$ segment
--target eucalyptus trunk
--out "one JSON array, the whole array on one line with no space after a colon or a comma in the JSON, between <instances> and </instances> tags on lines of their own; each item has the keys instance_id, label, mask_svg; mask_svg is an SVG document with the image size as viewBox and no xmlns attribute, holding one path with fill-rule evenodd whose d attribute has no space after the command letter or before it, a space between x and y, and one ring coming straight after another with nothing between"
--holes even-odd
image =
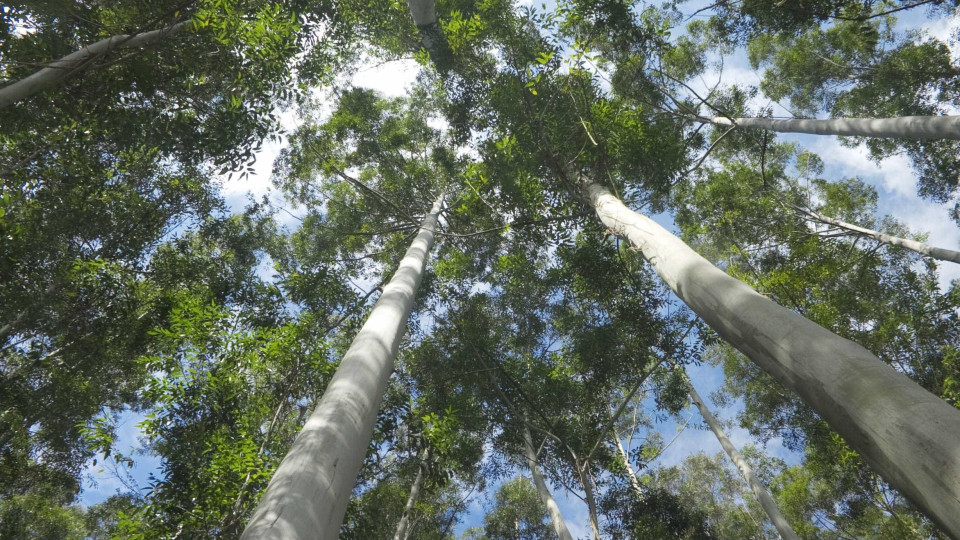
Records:
<instances>
[{"instance_id":1,"label":"eucalyptus trunk","mask_svg":"<svg viewBox=\"0 0 960 540\"><path fill-rule=\"evenodd\" d=\"M413 19L418 28L422 28L431 26L437 23L437 19L435 9L435 0L407 0L408 5Z\"/></svg>"},{"instance_id":2,"label":"eucalyptus trunk","mask_svg":"<svg viewBox=\"0 0 960 540\"><path fill-rule=\"evenodd\" d=\"M406 540L410 533L410 519L415 505L419 499L426 471L431 453L430 447L426 447L421 454L419 466L416 476L406 503L404 511L397 528L394 538L394 540Z\"/></svg>"},{"instance_id":3,"label":"eucalyptus trunk","mask_svg":"<svg viewBox=\"0 0 960 540\"><path fill-rule=\"evenodd\" d=\"M797 208L798 211L817 221L827 224L868 237L885 244L901 247L931 258L960 264L960 251L946 249L933 246L917 241L889 235L870 229L862 227L833 218L808 209Z\"/></svg>"},{"instance_id":4,"label":"eucalyptus trunk","mask_svg":"<svg viewBox=\"0 0 960 540\"><path fill-rule=\"evenodd\" d=\"M690 397L699 410L701 415L715 435L723 448L740 472L757 498L761 506L779 533L783 540L800 540L782 513L767 489L756 475L750 466L728 438L717 420L708 408L690 381L688 380L688 389Z\"/></svg>"},{"instance_id":5,"label":"eucalyptus trunk","mask_svg":"<svg viewBox=\"0 0 960 540\"><path fill-rule=\"evenodd\" d=\"M581 479L584 489L585 501L587 505L591 528L594 540L601 540L599 525L597 506L595 495L593 478L589 470L589 462L581 468Z\"/></svg>"},{"instance_id":6,"label":"eucalyptus trunk","mask_svg":"<svg viewBox=\"0 0 960 540\"><path fill-rule=\"evenodd\" d=\"M397 354L431 248L443 200L442 194L434 204L392 278L347 351L321 399L272 478L256 511L241 538L289 540L312 539L332 540L337 538L346 507L372 436L379 406Z\"/></svg>"},{"instance_id":7,"label":"eucalyptus trunk","mask_svg":"<svg viewBox=\"0 0 960 540\"><path fill-rule=\"evenodd\" d=\"M188 21L183 21L161 29L133 35L124 34L112 36L83 47L79 50L52 62L46 67L20 80L0 88L0 107L6 107L56 85L80 71L87 68L93 60L106 54L113 49L122 48L134 48L152 44L178 32L188 25Z\"/></svg>"},{"instance_id":8,"label":"eucalyptus trunk","mask_svg":"<svg viewBox=\"0 0 960 540\"><path fill-rule=\"evenodd\" d=\"M635 471L630 463L629 456L624 448L619 435L614 429L613 432L613 438L619 454L624 463L629 479L632 488L637 496L638 497L642 497L642 489L640 485Z\"/></svg>"},{"instance_id":9,"label":"eucalyptus trunk","mask_svg":"<svg viewBox=\"0 0 960 540\"><path fill-rule=\"evenodd\" d=\"M725 274L651 219L632 211L603 187L592 183L583 186L585 194L605 225L639 249L668 286L717 333L813 408L872 468L952 536L960 537L960 412L887 365L860 345L838 336L794 312L780 306L743 283Z\"/></svg>"},{"instance_id":10,"label":"eucalyptus trunk","mask_svg":"<svg viewBox=\"0 0 960 540\"><path fill-rule=\"evenodd\" d=\"M557 535L560 540L574 540L564 521L561 512L546 483L538 464L538 454L533 442L532 436L528 427L525 424L523 428L524 446L524 452L529 465L536 489L541 500L547 508L552 525Z\"/></svg>"},{"instance_id":11,"label":"eucalyptus trunk","mask_svg":"<svg viewBox=\"0 0 960 540\"><path fill-rule=\"evenodd\" d=\"M699 117L697 120L718 125L765 129L776 132L885 138L924 139L960 139L960 116L906 116L890 118L846 118L824 119L789 119L755 118Z\"/></svg>"}]
</instances>

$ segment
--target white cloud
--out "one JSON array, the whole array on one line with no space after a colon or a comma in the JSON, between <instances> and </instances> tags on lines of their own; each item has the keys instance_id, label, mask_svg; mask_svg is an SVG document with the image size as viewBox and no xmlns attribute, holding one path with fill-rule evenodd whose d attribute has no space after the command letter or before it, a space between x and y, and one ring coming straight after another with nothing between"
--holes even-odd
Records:
<instances>
[{"instance_id":1,"label":"white cloud","mask_svg":"<svg viewBox=\"0 0 960 540\"><path fill-rule=\"evenodd\" d=\"M905 197L916 197L916 179L909 159L903 155L895 155L878 162L871 160L864 144L854 148L843 146L835 136L814 136L812 143L806 145L823 159L826 168L840 178L860 177L892 194ZM783 136L786 141L795 137Z\"/></svg>"},{"instance_id":2,"label":"white cloud","mask_svg":"<svg viewBox=\"0 0 960 540\"><path fill-rule=\"evenodd\" d=\"M288 142L286 135L292 132L302 125L306 119L299 108L275 110L280 120L281 135L279 141L266 141L257 153L252 172L244 177L234 174L232 179L223 175L222 193L234 211L240 211L247 203L249 196L258 199L266 195L284 207L288 207L281 197L274 196L272 188L272 169L275 159ZM405 95L416 80L421 68L417 62L410 58L384 62L368 58L353 76L350 82L354 86L372 89L391 98ZM322 122L332 111L334 100L325 89L317 88L311 92L313 103L318 109L311 121ZM441 119L432 119L432 126L440 128L446 127Z\"/></svg>"},{"instance_id":3,"label":"white cloud","mask_svg":"<svg viewBox=\"0 0 960 540\"><path fill-rule=\"evenodd\" d=\"M422 67L413 59L406 58L387 62L375 63L370 59L356 72L351 81L354 86L372 89L391 97L403 96L414 83Z\"/></svg>"},{"instance_id":4,"label":"white cloud","mask_svg":"<svg viewBox=\"0 0 960 540\"><path fill-rule=\"evenodd\" d=\"M281 137L281 141L270 141L265 143L260 151L256 153L256 161L253 166L254 171L245 176L234 174L232 178L224 177L222 188L222 194L231 203L236 202L243 206L242 201L246 200L245 195L250 194L259 199L260 197L269 193L272 186L271 174L274 161L287 142L286 137ZM235 207L235 211L239 209Z\"/></svg>"},{"instance_id":5,"label":"white cloud","mask_svg":"<svg viewBox=\"0 0 960 540\"><path fill-rule=\"evenodd\" d=\"M877 163L870 160L866 149L863 145L853 148L843 147L835 137L816 136L812 143L806 145L823 158L828 178L857 177L877 188L879 214L888 214L909 227L912 232L928 233L927 244L950 249L960 249L960 231L955 223L949 218L950 204L938 204L917 196L917 178L908 158L899 155L887 158ZM948 263L940 263L940 285L944 290L953 279L960 279L960 266Z\"/></svg>"},{"instance_id":6,"label":"white cloud","mask_svg":"<svg viewBox=\"0 0 960 540\"><path fill-rule=\"evenodd\" d=\"M960 60L960 43L957 39L957 33L960 28L960 17L954 16L949 17L923 18L921 23L917 27L924 35L942 42L949 48L952 54L954 61Z\"/></svg>"}]
</instances>

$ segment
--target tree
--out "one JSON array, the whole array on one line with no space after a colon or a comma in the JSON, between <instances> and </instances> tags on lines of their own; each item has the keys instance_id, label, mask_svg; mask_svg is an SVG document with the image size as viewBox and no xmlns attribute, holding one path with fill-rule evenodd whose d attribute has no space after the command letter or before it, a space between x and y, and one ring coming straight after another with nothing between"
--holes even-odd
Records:
<instances>
[{"instance_id":1,"label":"tree","mask_svg":"<svg viewBox=\"0 0 960 540\"><path fill-rule=\"evenodd\" d=\"M367 320L345 355L337 371L291 449L273 476L256 512L244 532L245 538L308 538L318 531L327 538L336 536L356 474L359 470L365 448L371 436L379 404L397 352L432 245L444 197L440 195L423 221L417 235ZM317 507L324 509L324 514L317 514Z\"/></svg>"},{"instance_id":2,"label":"tree","mask_svg":"<svg viewBox=\"0 0 960 540\"><path fill-rule=\"evenodd\" d=\"M945 427L960 422L960 417L952 407L888 368L868 351L771 302L716 268L653 221L630 211L604 188L586 179L578 191L576 176L556 167L558 149L541 146L543 139L559 140L546 134L546 119L525 127L540 132L528 146L542 150L567 194L585 196L605 225L631 242L657 270L668 286L709 325L812 406L885 477L949 529L950 513L941 501L952 500L947 494L928 499L930 492L950 488L941 482L940 474L925 476L922 470L911 470L916 454L931 456L930 445L935 443L940 449L933 452L941 461L924 468L928 471L950 469L950 448L957 443L944 436ZM873 419L863 406L863 401L878 396L876 388L886 388L882 403L889 405L890 393L896 392L904 401ZM923 418L937 419L921 428L910 420L916 413L903 414L892 426L889 419L911 406L924 408ZM539 76L534 83L534 91L522 92L526 103L552 90L550 80ZM881 447L891 428L898 431L898 441L885 450L866 456ZM585 149L598 140L580 115ZM541 70L549 69L546 62L529 59L525 63L539 65ZM879 402L868 410L879 411L884 405ZM572 77L567 86L577 85L576 78ZM896 452L912 449L894 458Z\"/></svg>"},{"instance_id":3,"label":"tree","mask_svg":"<svg viewBox=\"0 0 960 540\"><path fill-rule=\"evenodd\" d=\"M859 418L863 399L876 395L877 387L900 393L904 400L896 410L921 404L929 410L922 417L934 419L923 436L914 432L913 412L896 421L899 441L889 449L865 458L884 476L944 525L951 519L945 507L934 509L941 501L953 499L947 495L927 500L927 493L945 488L938 475L928 475L923 487L915 482L925 473L911 470L915 453L929 454L930 443L943 436L943 427L960 421L960 417L952 407L888 368L868 351L850 341L845 340L774 304L718 270L689 248L651 220L633 213L607 191L589 180L582 181L581 191L611 230L631 240L675 293L716 331L803 398L855 447L866 453L872 452L891 429L889 418L897 413L893 409L874 419ZM566 192L576 195L576 175L556 166L558 149L546 147L541 150L552 155L554 174L566 181ZM942 471L949 468L950 448L955 442L942 439L936 452L944 461L926 469ZM529 102L552 89L543 72L537 76L533 98L524 93L524 101ZM542 133L528 144L540 148L543 140L559 140L546 134L546 120L529 126ZM600 145L581 114L583 148ZM838 366L836 350L849 363L849 373L833 372ZM879 377L858 391L854 386L865 381L868 373ZM895 458L900 464L894 465L891 458L897 452L912 447L911 451ZM539 70L548 70L548 62L527 60L528 64L540 64ZM825 363L810 371L811 361ZM807 330L814 334L799 338ZM802 364L806 375L796 368ZM834 345L819 349L826 342ZM770 337L759 337L770 331ZM748 317L736 316L738 311Z\"/></svg>"},{"instance_id":4,"label":"tree","mask_svg":"<svg viewBox=\"0 0 960 540\"><path fill-rule=\"evenodd\" d=\"M721 538L777 538L781 536L765 520L765 514L738 472L729 466L729 458L721 453L712 456L699 451L686 457L681 464L671 467L661 467L650 470L644 478L644 488L648 493L675 497L676 502L690 514L703 520L706 537Z\"/></svg>"},{"instance_id":5,"label":"tree","mask_svg":"<svg viewBox=\"0 0 960 540\"><path fill-rule=\"evenodd\" d=\"M409 536L410 522L411 516L414 506L420 498L420 494L423 487L424 475L424 469L429 466L430 452L430 448L428 447L423 450L420 461L420 465L417 469L417 472L405 505L403 514L397 526L396 532L394 536L394 540L405 540Z\"/></svg>"},{"instance_id":6,"label":"tree","mask_svg":"<svg viewBox=\"0 0 960 540\"><path fill-rule=\"evenodd\" d=\"M833 218L808 209L796 207L797 211L819 222L837 227L843 230L871 238L883 243L908 249L929 257L950 262L960 263L960 252L928 245L918 241L897 237L862 227Z\"/></svg>"},{"instance_id":7,"label":"tree","mask_svg":"<svg viewBox=\"0 0 960 540\"><path fill-rule=\"evenodd\" d=\"M486 540L545 540L553 537L549 532L549 526L545 523L546 509L529 479L524 477L516 477L502 484L498 489L495 496L495 507L484 516L484 531Z\"/></svg>"},{"instance_id":8,"label":"tree","mask_svg":"<svg viewBox=\"0 0 960 540\"><path fill-rule=\"evenodd\" d=\"M815 119L734 118L719 117L707 118L697 117L698 120L717 125L751 128L760 128L778 132L795 133L825 134L847 136L882 138L917 139L960 139L960 117L950 116L911 116L895 118L843 118L819 120Z\"/></svg>"},{"instance_id":9,"label":"tree","mask_svg":"<svg viewBox=\"0 0 960 540\"><path fill-rule=\"evenodd\" d=\"M822 211L908 238L911 232L890 218L874 218L877 193L861 181L826 182L817 157L792 145L768 144L761 160L761 149L722 144L713 151L721 162L718 168L707 172L695 188L680 197L688 201L676 216L688 242L768 297L844 337L862 344L893 368L951 403L942 381L956 377L949 359L956 339L945 311L955 293L939 290L934 264L908 251L881 245L871 239L812 225L790 205L818 204ZM851 510L838 512L848 528L862 509L883 513L876 493L886 493L892 502L900 496L869 470L856 454L807 407L800 404L780 385L767 375L760 376L761 370L727 360L729 388L734 395L747 398L742 424L762 440L781 436L789 447L805 454L810 462L821 462L825 484L835 486L833 504ZM916 518L906 506L898 506L896 512L910 521ZM788 176L786 166L797 167L798 177ZM793 522L799 533L811 522Z\"/></svg>"},{"instance_id":10,"label":"tree","mask_svg":"<svg viewBox=\"0 0 960 540\"><path fill-rule=\"evenodd\" d=\"M751 490L758 500L761 506L783 539L800 539L784 517L767 489L760 481L750 466L724 433L722 428L688 378L689 392L691 400L698 409L701 415L715 435L723 448L747 482Z\"/></svg>"},{"instance_id":11,"label":"tree","mask_svg":"<svg viewBox=\"0 0 960 540\"><path fill-rule=\"evenodd\" d=\"M525 456L533 478L537 493L544 507L547 508L551 523L557 535L560 540L572 540L572 537L565 523L558 507L550 491L545 482L538 463L538 453L534 446L532 437L528 428L525 426L523 431Z\"/></svg>"},{"instance_id":12,"label":"tree","mask_svg":"<svg viewBox=\"0 0 960 540\"><path fill-rule=\"evenodd\" d=\"M901 2L886 4L829 1L812 3L800 8L786 10L753 2L737 7L727 2L713 4L709 20L690 23L692 37L708 47L729 51L734 45L745 45L751 67L764 70L760 90L770 99L782 102L789 100L789 109L794 117L815 117L824 112L832 118L818 123L852 126L870 124L870 119L919 116L938 118L921 120L942 125L951 121L938 116L948 113L957 99L957 64L951 57L947 43L917 30L899 31L896 18L910 10L914 18L922 11L931 18L955 13L955 2ZM867 139L848 141L852 144L865 143L872 157L877 160L899 153L907 154L917 171L919 194L938 201L952 200L957 184L957 143L952 140ZM709 115L746 116L736 109L720 106L719 110L714 108ZM805 125L811 125L811 120L786 120ZM870 135L865 130L846 134L859 136ZM770 124L770 119L747 120Z\"/></svg>"},{"instance_id":13,"label":"tree","mask_svg":"<svg viewBox=\"0 0 960 540\"><path fill-rule=\"evenodd\" d=\"M142 47L159 42L188 27L187 21L181 21L162 28L133 35L119 35L104 39L83 47L79 50L53 62L46 67L23 79L0 88L0 107L9 106L34 94L54 86L97 58L105 55L113 49Z\"/></svg>"},{"instance_id":14,"label":"tree","mask_svg":"<svg viewBox=\"0 0 960 540\"><path fill-rule=\"evenodd\" d=\"M171 305L168 284L151 275L159 244L187 231L224 226L224 206L219 196L215 173L251 165L255 147L276 128L275 106L295 98L287 62L300 53L303 80L322 78L324 46L312 47L310 34L329 19L327 5L245 2L114 2L109 5L68 2L22 3L4 10L0 24L0 54L4 59L1 85L24 79L41 67L40 82L69 77L42 95L2 109L0 152L2 252L0 330L3 346L0 445L4 467L42 456L42 464L66 476L77 476L96 448L82 432L113 412L139 407L138 391L149 378L137 361L155 342L149 331L166 323ZM101 46L81 50L82 66L47 65L96 41ZM10 84L0 92L18 92L22 85Z\"/></svg>"},{"instance_id":15,"label":"tree","mask_svg":"<svg viewBox=\"0 0 960 540\"><path fill-rule=\"evenodd\" d=\"M931 114L925 88L951 92L948 69L928 85L903 62L928 53L922 68L949 66L936 43L920 48L888 33L887 8L832 1L780 9L755 3L714 5L728 19L694 27L688 36L670 37L671 12L631 8L616 2L572 2L550 12L515 10L499 1L406 6L426 23L416 27L403 5L363 2L336 6L218 2L140 16L124 4L77 6L81 21L64 20L57 3L3 12L7 36L0 53L40 62L70 54L83 44L188 19L192 27L130 57L110 51L46 95L0 110L12 127L3 142L11 172L0 219L12 247L6 298L4 375L12 398L3 410L3 503L11 508L58 509L77 491L77 472L94 457L127 463L114 441L116 411L135 408L151 415L141 424L163 466L146 491L97 510L102 528L128 536L236 536L287 447L295 445L247 532L260 525L298 453L315 441L313 419L294 443L312 402L341 391L355 356L352 349L332 384L327 383L371 301L417 232L439 240L431 271L421 257L413 270L423 283L407 293L368 389L354 431L330 429L345 437L335 487L318 509L308 496L283 509L277 524L309 521L328 509L324 535L447 538L476 486L537 466L541 495L565 490L585 503L595 536L739 537L771 534L729 467L689 462L695 481L655 482L649 464L663 446L655 435L634 455L606 441L641 430L621 419L662 357L698 358L718 333L752 358L728 354L729 394L745 398L742 422L758 436L780 432L806 460L792 469L743 451L799 531L830 536L830 523L867 537L937 530L909 506L905 494L942 522L954 514L949 491L937 500L927 487L950 477L957 415L957 293L937 289L936 263L857 231L814 223L796 207L908 240L911 233L890 218L875 218L875 193L856 181L820 179L812 157L757 132L715 129L691 120L704 106L723 117L746 117L746 94L735 89L699 97L686 82L704 71L713 48L751 40L757 55L793 69L827 46L862 74L837 94L834 71L813 71L809 88L783 87L799 104L834 98L855 111L877 100L887 117ZM270 116L278 103L310 102L294 82L328 80L330 67L361 50L342 41L368 37L383 58L413 53L427 67L407 99L383 100L371 92L336 87L333 113L314 111L275 166L275 183L302 212L297 232L278 231L259 204L241 216L208 216L189 194L212 194L211 166L235 168L276 125ZM671 414L685 403L686 387L676 374L656 377L644 417ZM951 170L949 144L900 142L941 173ZM449 194L449 210L425 230L419 215L442 191ZM688 245L633 209L649 215L672 211ZM755 37L755 28L777 28L794 45ZM315 413L335 423L351 420L322 402ZM46 412L30 400L36 389L60 405ZM941 450L928 452L916 433L939 440ZM39 66L17 65L6 74L27 76ZM144 76L146 59L172 58ZM700 498L684 490L698 483L712 488ZM942 175L931 184L947 194L951 184ZM38 20L38 34L12 30ZM520 534L517 518L498 534ZM103 220L83 220L92 203ZM72 524L69 511L50 521Z\"/></svg>"},{"instance_id":16,"label":"tree","mask_svg":"<svg viewBox=\"0 0 960 540\"><path fill-rule=\"evenodd\" d=\"M588 188L603 222L628 238L641 249L670 287L719 334L805 400L883 476L948 530L952 529L951 518L943 501L952 487L942 481L942 474L951 468L949 447L956 445L942 431L955 423L960 429L960 417L955 409L903 376L891 370L867 350L824 329L804 318L775 304L741 282L723 273L653 221L630 211L604 189L593 184ZM934 460L926 470L939 472L928 476L921 470L912 470L920 454ZM931 421L922 427L911 421L918 414ZM897 431L896 440L881 451L892 429ZM931 499L930 494L942 491L943 498ZM872 412L879 412L881 416L872 418Z\"/></svg>"}]
</instances>

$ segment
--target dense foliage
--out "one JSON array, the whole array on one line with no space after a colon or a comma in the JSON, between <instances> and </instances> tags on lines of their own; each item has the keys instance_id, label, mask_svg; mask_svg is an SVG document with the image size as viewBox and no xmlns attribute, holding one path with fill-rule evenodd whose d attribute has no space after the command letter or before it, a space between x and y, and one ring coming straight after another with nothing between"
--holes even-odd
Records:
<instances>
[{"instance_id":1,"label":"dense foliage","mask_svg":"<svg viewBox=\"0 0 960 540\"><path fill-rule=\"evenodd\" d=\"M815 219L817 213L900 237L925 238L881 210L879 189L851 173L830 178L821 158L791 138L700 123L702 116L771 116L761 99L778 102L794 116L871 117L945 114L960 101L960 68L949 43L901 23L954 15L955 2L815 0L801 2L722 1L705 4L570 0L532 8L498 0L444 0L436 4L437 24L415 27L404 2L275 0L100 1L13 2L0 7L0 90L94 41L184 25L147 46L111 49L73 68L64 80L0 110L0 532L2 538L237 538L434 200L446 198L435 248L366 452L341 531L342 538L389 538L404 519L411 539L537 539L554 537L542 489L531 479L530 449L564 511L584 507L575 530L605 538L775 538L778 534L727 457L687 448L676 458L672 429L698 430L688 415L687 372L724 378L713 400L755 443L743 452L802 538L942 538L945 534L875 471L815 411L718 336L663 285L652 265L597 220L582 186L601 183L635 210L656 215L708 260L779 304L858 344L950 405L960 406L960 291L924 256ZM913 164L919 196L955 204L960 175L956 140L849 139L876 160L905 154ZM411 58L419 62L419 77L401 98L348 84L359 62ZM222 183L252 173L256 158L271 159L276 198L225 200ZM758 86L698 86L738 55L760 74ZM86 499L94 478L108 475L124 486L103 502ZM121 446L122 431L138 435L138 449ZM280 140L284 149L269 157L261 149ZM296 128L280 122L295 111Z\"/></svg>"}]
</instances>

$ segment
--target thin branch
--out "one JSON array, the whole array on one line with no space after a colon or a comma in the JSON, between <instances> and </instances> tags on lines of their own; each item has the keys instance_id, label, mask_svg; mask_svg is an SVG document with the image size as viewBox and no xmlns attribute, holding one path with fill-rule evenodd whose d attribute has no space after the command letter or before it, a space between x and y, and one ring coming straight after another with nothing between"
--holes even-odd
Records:
<instances>
[{"instance_id":1,"label":"thin branch","mask_svg":"<svg viewBox=\"0 0 960 540\"><path fill-rule=\"evenodd\" d=\"M719 144L727 135L735 130L737 126L733 126L727 130L719 137L715 140L701 158L697 162L694 166L684 172L683 175L687 175L693 172L701 166L701 165L710 154L714 148L716 148Z\"/></svg>"},{"instance_id":2,"label":"thin branch","mask_svg":"<svg viewBox=\"0 0 960 540\"><path fill-rule=\"evenodd\" d=\"M895 8L879 13L861 17L856 17L832 16L833 19L848 21L861 22L881 17L902 11L929 4L940 4L943 0L923 0L912 4L909 4Z\"/></svg>"},{"instance_id":3,"label":"thin branch","mask_svg":"<svg viewBox=\"0 0 960 540\"><path fill-rule=\"evenodd\" d=\"M644 374L633 388L622 401L617 409L602 427L598 438L587 455L583 460L589 461L602 441L606 439L606 434L612 427L626 409L627 406L649 377L659 368L663 361L661 360Z\"/></svg>"}]
</instances>

